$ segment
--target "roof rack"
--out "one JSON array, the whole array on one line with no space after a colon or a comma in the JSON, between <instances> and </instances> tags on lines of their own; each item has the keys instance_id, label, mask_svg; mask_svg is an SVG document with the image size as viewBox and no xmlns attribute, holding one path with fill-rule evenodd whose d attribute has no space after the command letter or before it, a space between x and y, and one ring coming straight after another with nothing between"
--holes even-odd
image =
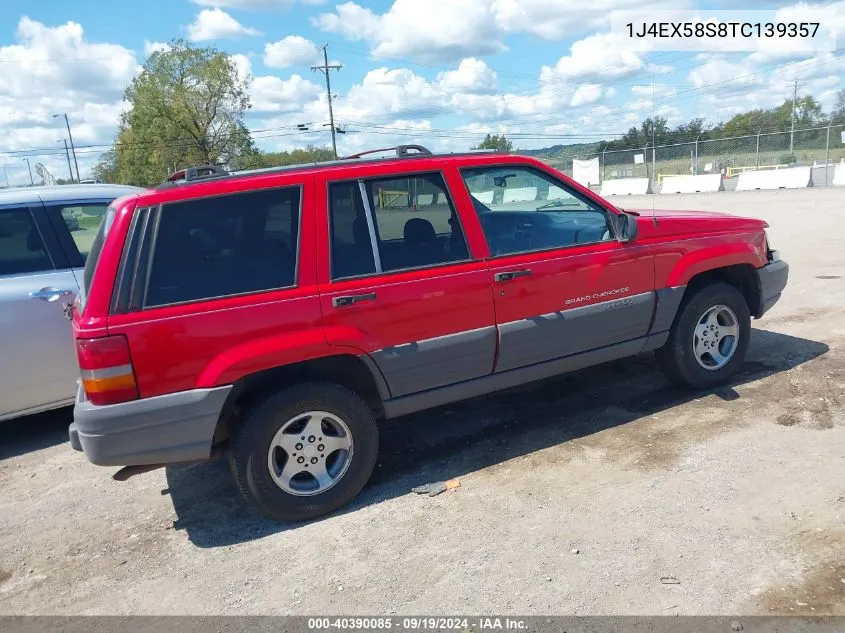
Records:
<instances>
[{"instance_id":1,"label":"roof rack","mask_svg":"<svg viewBox=\"0 0 845 633\"><path fill-rule=\"evenodd\" d=\"M176 182L181 181L190 182L207 178L224 176L228 176L230 173L218 165L200 165L202 166L189 167L175 172L174 174L167 178L167 182Z\"/></svg>"},{"instance_id":2,"label":"roof rack","mask_svg":"<svg viewBox=\"0 0 845 633\"><path fill-rule=\"evenodd\" d=\"M388 151L395 151L395 155L398 157L405 157L411 155L432 155L432 152L425 147L420 145L415 145L400 145L393 147L383 148L361 152L349 156L343 157L344 160L353 159L357 159L370 154ZM416 150L416 154L411 154L410 150Z\"/></svg>"}]
</instances>

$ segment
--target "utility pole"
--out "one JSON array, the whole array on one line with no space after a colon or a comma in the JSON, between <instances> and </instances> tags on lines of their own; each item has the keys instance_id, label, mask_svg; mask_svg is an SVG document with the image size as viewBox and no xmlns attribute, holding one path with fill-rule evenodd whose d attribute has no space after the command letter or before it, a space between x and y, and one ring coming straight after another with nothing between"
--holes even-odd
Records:
<instances>
[{"instance_id":1,"label":"utility pole","mask_svg":"<svg viewBox=\"0 0 845 633\"><path fill-rule=\"evenodd\" d=\"M33 179L31 167L30 162L28 158L23 158L23 160L27 163L31 185L32 186L34 186L34 179Z\"/></svg>"},{"instance_id":2,"label":"utility pole","mask_svg":"<svg viewBox=\"0 0 845 633\"><path fill-rule=\"evenodd\" d=\"M326 81L327 95L330 119L333 154L336 160L338 157L336 143L336 131L333 114L332 97L330 82L330 70L340 70L343 66L339 64L331 65L328 64L327 49L328 43L322 46L324 61L323 66L312 66L310 70L314 71L318 70L324 74Z\"/></svg>"},{"instance_id":3,"label":"utility pole","mask_svg":"<svg viewBox=\"0 0 845 633\"><path fill-rule=\"evenodd\" d=\"M792 107L791 120L790 145L790 155L794 154L793 153L794 139L795 117L795 111L797 96L798 85L798 81L796 80L794 81Z\"/></svg>"},{"instance_id":4,"label":"utility pole","mask_svg":"<svg viewBox=\"0 0 845 633\"><path fill-rule=\"evenodd\" d=\"M73 171L71 166L70 157L67 141L66 139L60 139L63 141L65 149L71 184L73 184L74 180Z\"/></svg>"},{"instance_id":5,"label":"utility pole","mask_svg":"<svg viewBox=\"0 0 845 633\"><path fill-rule=\"evenodd\" d=\"M75 152L75 148L73 142L71 131L68 118L66 113L60 114L54 114L53 117L55 118L60 116L64 116L72 153L73 153L74 163L76 170L76 179L78 183L80 179L77 158Z\"/></svg>"}]
</instances>

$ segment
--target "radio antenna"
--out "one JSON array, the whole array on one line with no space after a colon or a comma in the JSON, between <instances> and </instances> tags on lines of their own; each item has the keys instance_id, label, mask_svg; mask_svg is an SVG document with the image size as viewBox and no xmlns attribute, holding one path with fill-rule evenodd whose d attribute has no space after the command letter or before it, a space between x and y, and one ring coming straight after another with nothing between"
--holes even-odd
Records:
<instances>
[{"instance_id":1,"label":"radio antenna","mask_svg":"<svg viewBox=\"0 0 845 633\"><path fill-rule=\"evenodd\" d=\"M653 226L658 226L655 209L655 199L657 182L656 165L656 121L655 98L655 74L653 71L652 76L652 115L651 119L652 135L652 186L650 187L652 198L651 197L652 211L652 222ZM647 155L645 159L647 162Z\"/></svg>"}]
</instances>

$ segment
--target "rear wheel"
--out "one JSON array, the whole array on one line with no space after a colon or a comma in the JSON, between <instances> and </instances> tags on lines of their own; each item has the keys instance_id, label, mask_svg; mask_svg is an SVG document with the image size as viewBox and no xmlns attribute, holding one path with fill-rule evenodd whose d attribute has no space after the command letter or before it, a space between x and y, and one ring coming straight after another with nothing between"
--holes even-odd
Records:
<instances>
[{"instance_id":1,"label":"rear wheel","mask_svg":"<svg viewBox=\"0 0 845 633\"><path fill-rule=\"evenodd\" d=\"M659 365L673 382L695 388L708 388L723 384L732 378L744 363L750 339L750 311L742 294L732 286L719 282L702 287L684 302L674 323L667 343L656 352Z\"/></svg>"},{"instance_id":2,"label":"rear wheel","mask_svg":"<svg viewBox=\"0 0 845 633\"><path fill-rule=\"evenodd\" d=\"M230 450L230 468L240 492L264 513L276 519L287 521L305 520L326 514L345 505L357 495L369 479L376 461L378 446L378 429L372 412L357 394L341 386L328 383L309 383L289 388L270 397L247 412L242 423L234 434Z\"/></svg>"}]
</instances>

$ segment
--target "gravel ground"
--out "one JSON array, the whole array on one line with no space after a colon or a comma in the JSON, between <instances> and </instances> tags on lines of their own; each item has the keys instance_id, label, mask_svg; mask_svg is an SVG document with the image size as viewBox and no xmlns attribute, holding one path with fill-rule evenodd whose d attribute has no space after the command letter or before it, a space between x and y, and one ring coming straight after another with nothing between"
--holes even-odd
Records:
<instances>
[{"instance_id":1,"label":"gravel ground","mask_svg":"<svg viewBox=\"0 0 845 633\"><path fill-rule=\"evenodd\" d=\"M0 453L0 614L474 614L845 614L845 419L842 412L845 371L845 229L845 188L816 190L653 196L659 207L720 209L766 218L773 242L792 267L787 295L755 328L747 367L730 387L701 394L670 388L647 357L632 359L392 422L383 428L383 449L374 478L352 508L302 526L273 524L256 514L237 497L224 461L153 471L120 483L111 479L114 470L92 466L66 442L67 410L6 423ZM458 476L462 486L433 498L408 493L412 485ZM650 207L653 197L614 200L629 208Z\"/></svg>"}]
</instances>

